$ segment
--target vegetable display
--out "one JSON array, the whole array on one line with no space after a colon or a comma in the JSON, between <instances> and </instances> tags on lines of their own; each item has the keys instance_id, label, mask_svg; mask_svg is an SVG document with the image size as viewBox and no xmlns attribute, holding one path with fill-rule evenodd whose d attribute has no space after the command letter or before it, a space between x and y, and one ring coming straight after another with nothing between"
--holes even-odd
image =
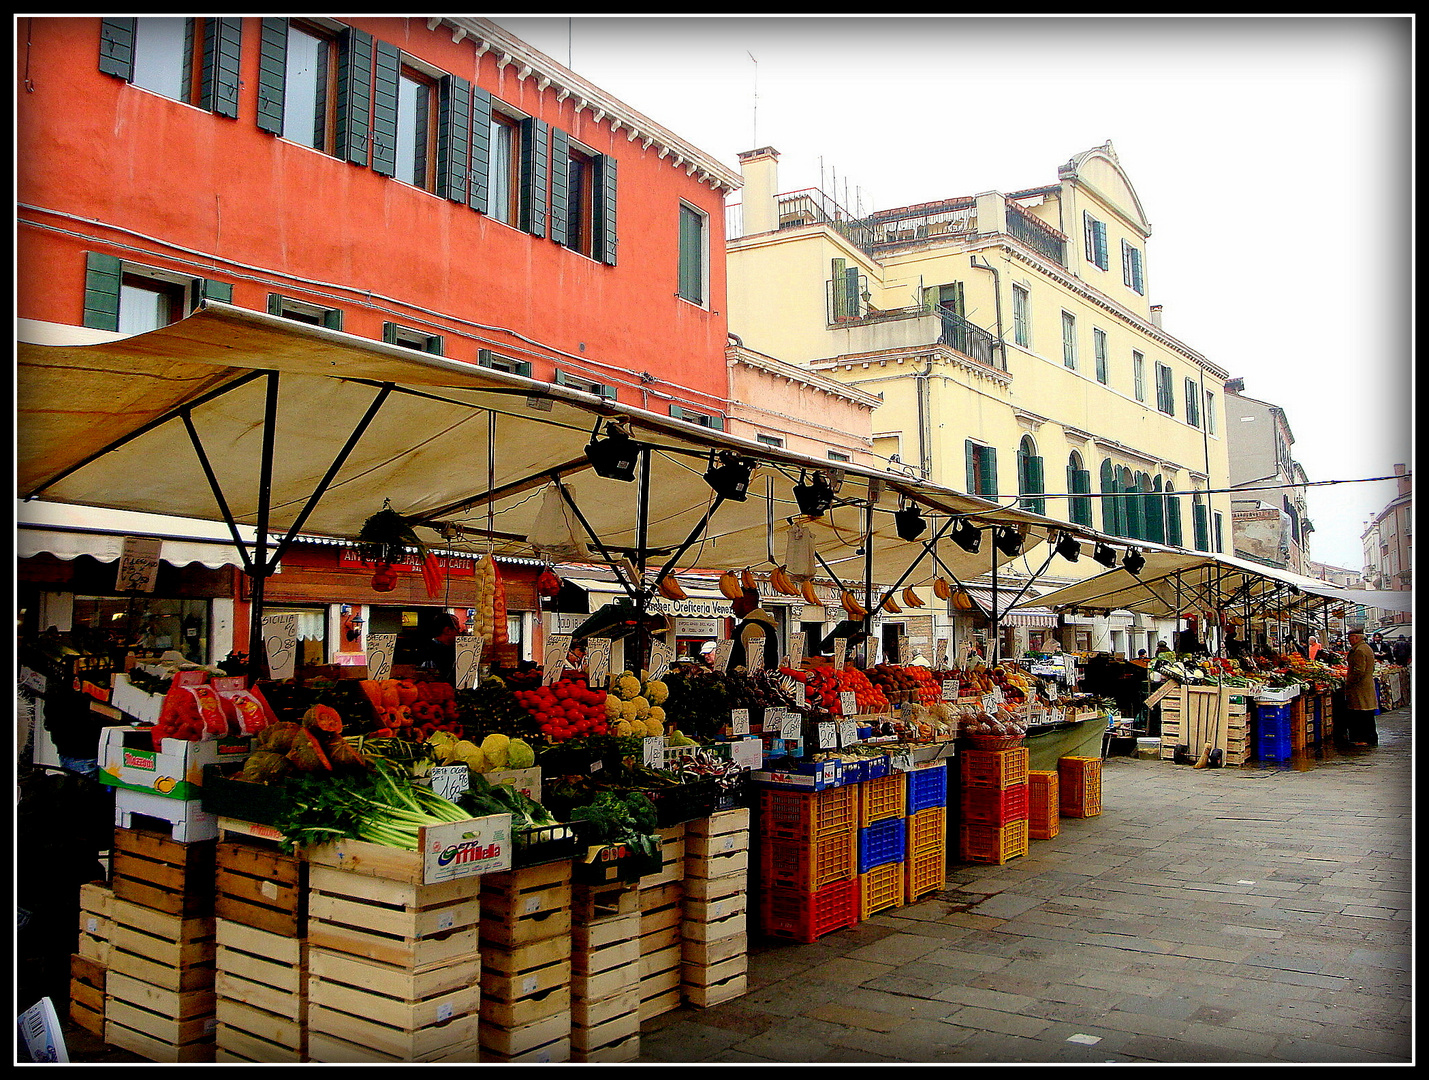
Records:
<instances>
[{"instance_id":1,"label":"vegetable display","mask_svg":"<svg viewBox=\"0 0 1429 1080\"><path fill-rule=\"evenodd\" d=\"M378 762L373 768L358 775L340 779L309 776L298 777L288 784L286 808L276 826L284 837L284 848L289 852L300 846L315 845L346 838L408 850L418 850L420 828L465 820L471 816L461 807L414 783L404 772Z\"/></svg>"}]
</instances>

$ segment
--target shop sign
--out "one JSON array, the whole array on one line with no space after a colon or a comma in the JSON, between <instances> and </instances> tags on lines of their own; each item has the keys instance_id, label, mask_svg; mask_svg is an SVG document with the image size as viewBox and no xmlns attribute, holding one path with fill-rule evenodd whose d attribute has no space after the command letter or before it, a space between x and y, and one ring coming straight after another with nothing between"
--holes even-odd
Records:
<instances>
[{"instance_id":1,"label":"shop sign","mask_svg":"<svg viewBox=\"0 0 1429 1080\"><path fill-rule=\"evenodd\" d=\"M721 622L715 619L675 618L674 623L674 630L677 637L688 638L718 638L720 634Z\"/></svg>"},{"instance_id":2,"label":"shop sign","mask_svg":"<svg viewBox=\"0 0 1429 1080\"><path fill-rule=\"evenodd\" d=\"M439 555L435 557L438 565L446 576L472 576L475 572L475 560L466 557ZM339 566L346 569L371 571L371 564L363 561L355 548L342 548L339 557ZM399 572L422 574L423 564L421 560L413 556L392 564L393 569Z\"/></svg>"},{"instance_id":3,"label":"shop sign","mask_svg":"<svg viewBox=\"0 0 1429 1080\"><path fill-rule=\"evenodd\" d=\"M689 598L682 600L672 600L657 596L650 599L647 604L647 611L672 618L707 619L720 619L734 616L731 604L728 600Z\"/></svg>"}]
</instances>

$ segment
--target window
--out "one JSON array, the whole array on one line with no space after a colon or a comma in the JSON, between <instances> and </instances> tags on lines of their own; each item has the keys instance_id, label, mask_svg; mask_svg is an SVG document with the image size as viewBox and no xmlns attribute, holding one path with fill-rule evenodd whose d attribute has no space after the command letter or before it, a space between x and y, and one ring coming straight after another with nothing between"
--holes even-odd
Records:
<instances>
[{"instance_id":1,"label":"window","mask_svg":"<svg viewBox=\"0 0 1429 1080\"><path fill-rule=\"evenodd\" d=\"M1135 399L1139 402L1145 402L1146 398L1145 365L1144 355L1138 351L1133 350L1132 358L1134 389Z\"/></svg>"},{"instance_id":2,"label":"window","mask_svg":"<svg viewBox=\"0 0 1429 1080\"><path fill-rule=\"evenodd\" d=\"M1189 426L1200 428L1200 392L1196 382L1187 377L1184 381L1184 389L1186 405L1186 419Z\"/></svg>"},{"instance_id":3,"label":"window","mask_svg":"<svg viewBox=\"0 0 1429 1080\"><path fill-rule=\"evenodd\" d=\"M492 111L489 122L488 215L498 221L514 226L518 219L519 165L520 131L518 122L500 113Z\"/></svg>"},{"instance_id":4,"label":"window","mask_svg":"<svg viewBox=\"0 0 1429 1080\"><path fill-rule=\"evenodd\" d=\"M679 240L678 295L690 302L703 305L705 300L706 216L694 208L682 202L679 207Z\"/></svg>"},{"instance_id":5,"label":"window","mask_svg":"<svg viewBox=\"0 0 1429 1080\"><path fill-rule=\"evenodd\" d=\"M1173 375L1170 367L1158 362L1156 366L1156 380L1157 406L1159 410L1169 416L1175 416L1175 408L1173 382Z\"/></svg>"},{"instance_id":6,"label":"window","mask_svg":"<svg viewBox=\"0 0 1429 1080\"><path fill-rule=\"evenodd\" d=\"M86 327L126 334L144 333L183 319L205 296L231 303L232 285L131 263L107 254L92 252L86 254L85 285L82 322Z\"/></svg>"},{"instance_id":7,"label":"window","mask_svg":"<svg viewBox=\"0 0 1429 1080\"><path fill-rule=\"evenodd\" d=\"M699 413L685 408L681 406L672 404L670 408L670 415L674 418L716 430L724 430L723 417L719 415Z\"/></svg>"},{"instance_id":8,"label":"window","mask_svg":"<svg viewBox=\"0 0 1429 1080\"><path fill-rule=\"evenodd\" d=\"M1097 328L1093 328L1093 337L1096 377L1098 382L1105 385L1109 382L1107 347L1107 340L1105 332Z\"/></svg>"},{"instance_id":9,"label":"window","mask_svg":"<svg viewBox=\"0 0 1429 1080\"><path fill-rule=\"evenodd\" d=\"M1062 348L1065 368L1076 370L1077 364L1077 350L1075 317L1070 313L1063 311L1061 316L1062 326Z\"/></svg>"},{"instance_id":10,"label":"window","mask_svg":"<svg viewBox=\"0 0 1429 1080\"><path fill-rule=\"evenodd\" d=\"M1045 499L1028 496L1040 495L1044 490L1043 467L1043 459L1036 454L1036 447L1030 436L1024 436L1019 445L1018 454L1018 487L1021 498L1020 507L1032 513L1045 514Z\"/></svg>"},{"instance_id":11,"label":"window","mask_svg":"<svg viewBox=\"0 0 1429 1080\"><path fill-rule=\"evenodd\" d=\"M433 122L435 85L432 80L408 68L402 68L399 74L397 88L396 142L394 178L428 191L435 188L436 127Z\"/></svg>"},{"instance_id":12,"label":"window","mask_svg":"<svg viewBox=\"0 0 1429 1080\"><path fill-rule=\"evenodd\" d=\"M384 324L384 342L436 355L444 355L444 343L442 335L430 335L424 332L388 322Z\"/></svg>"},{"instance_id":13,"label":"window","mask_svg":"<svg viewBox=\"0 0 1429 1080\"><path fill-rule=\"evenodd\" d=\"M568 146L565 159L565 226L564 245L589 257L593 253L596 161L595 157L574 146ZM553 185L553 200L557 190Z\"/></svg>"},{"instance_id":14,"label":"window","mask_svg":"<svg viewBox=\"0 0 1429 1080\"><path fill-rule=\"evenodd\" d=\"M1214 550L1218 553L1223 553L1224 549L1223 544L1223 514L1218 511L1213 513L1213 518Z\"/></svg>"},{"instance_id":15,"label":"window","mask_svg":"<svg viewBox=\"0 0 1429 1080\"><path fill-rule=\"evenodd\" d=\"M368 128L379 120L374 109L373 61L374 43L370 35L353 28L332 30L313 22L274 18L261 19L256 124L262 130L356 164L372 166L382 172L374 146L374 139L384 140L384 149L390 152L391 146L384 110L381 130L371 135ZM386 109L389 94L381 73L395 69L397 52L387 45L383 63L379 67L378 92Z\"/></svg>"},{"instance_id":16,"label":"window","mask_svg":"<svg viewBox=\"0 0 1429 1080\"><path fill-rule=\"evenodd\" d=\"M1084 210L1084 226L1086 261L1106 271L1109 265L1106 224L1094 218Z\"/></svg>"},{"instance_id":17,"label":"window","mask_svg":"<svg viewBox=\"0 0 1429 1080\"><path fill-rule=\"evenodd\" d=\"M549 233L551 240L587 256L612 265L615 260L615 160L576 144L565 131L550 128L550 210Z\"/></svg>"},{"instance_id":18,"label":"window","mask_svg":"<svg viewBox=\"0 0 1429 1080\"><path fill-rule=\"evenodd\" d=\"M781 449L784 445L784 439L779 437L762 433L756 433L756 441L762 444Z\"/></svg>"},{"instance_id":19,"label":"window","mask_svg":"<svg viewBox=\"0 0 1429 1080\"><path fill-rule=\"evenodd\" d=\"M1183 540L1179 497L1176 494L1172 483L1168 481L1165 486L1165 517L1166 543L1173 546L1182 546Z\"/></svg>"},{"instance_id":20,"label":"window","mask_svg":"<svg viewBox=\"0 0 1429 1080\"><path fill-rule=\"evenodd\" d=\"M278 294L268 294L268 313L274 315L313 325L323 326L331 329L342 330L343 314L341 309L324 307L284 297Z\"/></svg>"},{"instance_id":21,"label":"window","mask_svg":"<svg viewBox=\"0 0 1429 1080\"><path fill-rule=\"evenodd\" d=\"M1217 425L1215 415L1215 399L1212 390L1205 391L1204 415L1206 433L1215 434L1217 430Z\"/></svg>"},{"instance_id":22,"label":"window","mask_svg":"<svg viewBox=\"0 0 1429 1080\"><path fill-rule=\"evenodd\" d=\"M529 117L520 122L520 149L518 167L519 188L518 197L518 227L534 236L545 237L547 227L547 197L549 178L549 141L548 124Z\"/></svg>"},{"instance_id":23,"label":"window","mask_svg":"<svg viewBox=\"0 0 1429 1080\"><path fill-rule=\"evenodd\" d=\"M965 442L967 493L976 495L997 497L997 485L996 449L968 440Z\"/></svg>"},{"instance_id":24,"label":"window","mask_svg":"<svg viewBox=\"0 0 1429 1080\"><path fill-rule=\"evenodd\" d=\"M614 401L617 397L617 392L614 386L604 384L570 375L562 370L556 369L554 382L558 385L565 386Z\"/></svg>"},{"instance_id":25,"label":"window","mask_svg":"<svg viewBox=\"0 0 1429 1080\"><path fill-rule=\"evenodd\" d=\"M531 366L529 362L499 356L488 349L478 349L478 365L528 378L531 377Z\"/></svg>"},{"instance_id":26,"label":"window","mask_svg":"<svg viewBox=\"0 0 1429 1080\"><path fill-rule=\"evenodd\" d=\"M137 334L156 329L182 318L185 313L185 288L181 285L139 274L125 272L121 280L118 319L118 332L125 334Z\"/></svg>"},{"instance_id":27,"label":"window","mask_svg":"<svg viewBox=\"0 0 1429 1080\"><path fill-rule=\"evenodd\" d=\"M1013 324L1014 341L1017 346L1028 347L1030 342L1030 294L1026 288L1013 284L1012 290Z\"/></svg>"},{"instance_id":28,"label":"window","mask_svg":"<svg viewBox=\"0 0 1429 1080\"><path fill-rule=\"evenodd\" d=\"M1087 496L1091 493L1090 482L1090 473L1084 467L1082 457L1074 450L1069 457L1067 468L1067 491L1074 496L1069 501L1069 517L1071 521L1088 526L1092 526L1092 500Z\"/></svg>"},{"instance_id":29,"label":"window","mask_svg":"<svg viewBox=\"0 0 1429 1080\"><path fill-rule=\"evenodd\" d=\"M329 39L290 22L287 32L282 137L325 152L331 152L333 129L329 108L336 98L332 82L336 76L336 64L333 58L333 44Z\"/></svg>"},{"instance_id":30,"label":"window","mask_svg":"<svg viewBox=\"0 0 1429 1080\"><path fill-rule=\"evenodd\" d=\"M1122 255L1124 284L1140 295L1144 293L1144 286L1141 251L1122 240Z\"/></svg>"},{"instance_id":31,"label":"window","mask_svg":"<svg viewBox=\"0 0 1429 1080\"><path fill-rule=\"evenodd\" d=\"M99 70L161 95L231 117L237 116L238 80L242 23L240 18L149 18L122 17L101 19Z\"/></svg>"},{"instance_id":32,"label":"window","mask_svg":"<svg viewBox=\"0 0 1429 1080\"><path fill-rule=\"evenodd\" d=\"M828 450L827 454L828 460L844 463L851 463L851 455L844 452L833 450Z\"/></svg>"}]
</instances>

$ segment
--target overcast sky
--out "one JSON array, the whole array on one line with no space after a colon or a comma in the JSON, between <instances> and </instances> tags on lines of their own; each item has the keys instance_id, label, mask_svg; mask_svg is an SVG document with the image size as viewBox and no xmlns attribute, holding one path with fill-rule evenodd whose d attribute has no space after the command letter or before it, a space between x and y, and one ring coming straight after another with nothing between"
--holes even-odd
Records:
<instances>
[{"instance_id":1,"label":"overcast sky","mask_svg":"<svg viewBox=\"0 0 1429 1080\"><path fill-rule=\"evenodd\" d=\"M1285 408L1295 437L1294 454L1312 481L1379 477L1412 460L1410 18L841 17L493 17L508 30L734 169L738 152L767 144L780 151L780 190L820 186L866 212L940 198L1055 183L1058 165L1110 139L1153 225L1146 256L1149 300L1163 305L1165 329L1246 383L1245 393ZM1309 489L1313 559L1359 570L1363 526L1395 494L1392 481Z\"/></svg>"}]
</instances>

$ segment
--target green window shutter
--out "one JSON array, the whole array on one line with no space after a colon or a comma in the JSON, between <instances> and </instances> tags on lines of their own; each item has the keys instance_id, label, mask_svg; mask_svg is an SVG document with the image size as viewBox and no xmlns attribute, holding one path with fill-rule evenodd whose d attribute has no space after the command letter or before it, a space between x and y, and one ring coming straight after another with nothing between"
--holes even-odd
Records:
<instances>
[{"instance_id":1,"label":"green window shutter","mask_svg":"<svg viewBox=\"0 0 1429 1080\"><path fill-rule=\"evenodd\" d=\"M549 230L550 239L562 245L568 244L570 221L568 203L568 193L570 162L569 135L558 128L551 128ZM578 207L573 209L578 215Z\"/></svg>"},{"instance_id":2,"label":"green window shutter","mask_svg":"<svg viewBox=\"0 0 1429 1080\"><path fill-rule=\"evenodd\" d=\"M232 303L232 283L218 281L204 278L201 282L201 297L225 303Z\"/></svg>"},{"instance_id":3,"label":"green window shutter","mask_svg":"<svg viewBox=\"0 0 1429 1080\"><path fill-rule=\"evenodd\" d=\"M389 322L384 322L383 327L383 341L388 344L397 344L397 324Z\"/></svg>"},{"instance_id":4,"label":"green window shutter","mask_svg":"<svg viewBox=\"0 0 1429 1080\"><path fill-rule=\"evenodd\" d=\"M489 93L479 87L474 87L472 99L471 141L469 151L469 169L468 202L471 208L484 214L489 210L489 161L491 110L491 99Z\"/></svg>"},{"instance_id":5,"label":"green window shutter","mask_svg":"<svg viewBox=\"0 0 1429 1080\"><path fill-rule=\"evenodd\" d=\"M365 167L369 162L370 132L372 105L372 71L374 44L371 34L355 28L347 28L339 43L337 69L335 154L340 159Z\"/></svg>"},{"instance_id":6,"label":"green window shutter","mask_svg":"<svg viewBox=\"0 0 1429 1080\"><path fill-rule=\"evenodd\" d=\"M463 203L467 202L471 107L471 85L466 80L448 74L439 82L438 152L437 194L450 200Z\"/></svg>"},{"instance_id":7,"label":"green window shutter","mask_svg":"<svg viewBox=\"0 0 1429 1080\"><path fill-rule=\"evenodd\" d=\"M997 455L996 449L992 447L981 447L982 466L981 473L983 490L979 494L990 497L996 498L998 494Z\"/></svg>"},{"instance_id":8,"label":"green window shutter","mask_svg":"<svg viewBox=\"0 0 1429 1080\"><path fill-rule=\"evenodd\" d=\"M1183 541L1179 500L1173 489L1168 487L1165 496L1166 543L1173 546L1182 546Z\"/></svg>"},{"instance_id":9,"label":"green window shutter","mask_svg":"<svg viewBox=\"0 0 1429 1080\"><path fill-rule=\"evenodd\" d=\"M83 314L83 325L92 328L118 332L120 286L122 278L122 261L114 256L92 252L86 254L86 266Z\"/></svg>"},{"instance_id":10,"label":"green window shutter","mask_svg":"<svg viewBox=\"0 0 1429 1080\"><path fill-rule=\"evenodd\" d=\"M1158 543L1166 543L1165 531L1164 498L1161 492L1161 480L1158 476L1154 482L1153 490L1147 501L1147 532L1146 539Z\"/></svg>"},{"instance_id":11,"label":"green window shutter","mask_svg":"<svg viewBox=\"0 0 1429 1080\"><path fill-rule=\"evenodd\" d=\"M1100 490L1103 496L1101 500L1102 508L1102 531L1112 535L1118 535L1117 524L1116 492L1117 484L1114 470L1109 460L1103 461L1100 471Z\"/></svg>"},{"instance_id":12,"label":"green window shutter","mask_svg":"<svg viewBox=\"0 0 1429 1080\"><path fill-rule=\"evenodd\" d=\"M281 317L283 313L283 303L284 297L279 294L269 293L267 300L267 312L269 315Z\"/></svg>"},{"instance_id":13,"label":"green window shutter","mask_svg":"<svg viewBox=\"0 0 1429 1080\"><path fill-rule=\"evenodd\" d=\"M977 494L977 445L970 440L966 440L965 445L966 479L965 491L970 494Z\"/></svg>"},{"instance_id":14,"label":"green window shutter","mask_svg":"<svg viewBox=\"0 0 1429 1080\"><path fill-rule=\"evenodd\" d=\"M1030 490L1039 494L1045 490L1044 479L1044 462L1042 456L1033 456L1028 458L1028 469ZM1038 514L1045 514L1045 498L1036 498L1031 501L1031 511Z\"/></svg>"},{"instance_id":15,"label":"green window shutter","mask_svg":"<svg viewBox=\"0 0 1429 1080\"><path fill-rule=\"evenodd\" d=\"M1205 505L1197 500L1193 505L1193 516L1194 542L1196 550L1205 551L1209 550L1207 513Z\"/></svg>"},{"instance_id":16,"label":"green window shutter","mask_svg":"<svg viewBox=\"0 0 1429 1080\"><path fill-rule=\"evenodd\" d=\"M607 265L616 265L618 244L617 227L617 161L608 155L600 155L596 161L596 175L594 183L594 257ZM697 260L702 259L703 237L700 236L700 251L694 256ZM703 299L702 287L700 293L700 303Z\"/></svg>"},{"instance_id":17,"label":"green window shutter","mask_svg":"<svg viewBox=\"0 0 1429 1080\"><path fill-rule=\"evenodd\" d=\"M842 285L845 279L847 266L845 258L833 258L831 262L831 281L832 315L834 321L846 318L849 314L847 307L847 297Z\"/></svg>"},{"instance_id":18,"label":"green window shutter","mask_svg":"<svg viewBox=\"0 0 1429 1080\"><path fill-rule=\"evenodd\" d=\"M924 288L922 292L923 302L923 307L926 312L932 313L936 311L939 303L941 292L939 287L933 286Z\"/></svg>"},{"instance_id":19,"label":"green window shutter","mask_svg":"<svg viewBox=\"0 0 1429 1080\"><path fill-rule=\"evenodd\" d=\"M98 67L101 72L129 81L133 74L134 45L136 26L136 19L132 17L103 18L101 22Z\"/></svg>"},{"instance_id":20,"label":"green window shutter","mask_svg":"<svg viewBox=\"0 0 1429 1080\"><path fill-rule=\"evenodd\" d=\"M203 71L201 80L200 107L228 117L236 117L238 113L238 90L241 47L241 18L208 18L204 20Z\"/></svg>"},{"instance_id":21,"label":"green window shutter","mask_svg":"<svg viewBox=\"0 0 1429 1080\"><path fill-rule=\"evenodd\" d=\"M1131 248L1132 276L1132 289L1139 294L1144 293L1144 285L1142 267L1142 254L1139 248Z\"/></svg>"},{"instance_id":22,"label":"green window shutter","mask_svg":"<svg viewBox=\"0 0 1429 1080\"><path fill-rule=\"evenodd\" d=\"M1094 220L1095 259L1096 265L1104 270L1109 268L1109 257L1106 226L1104 222Z\"/></svg>"},{"instance_id":23,"label":"green window shutter","mask_svg":"<svg viewBox=\"0 0 1429 1080\"><path fill-rule=\"evenodd\" d=\"M852 316L858 316L861 312L861 298L859 290L859 271L857 266L845 268L843 285L845 296L845 306L848 313Z\"/></svg>"},{"instance_id":24,"label":"green window shutter","mask_svg":"<svg viewBox=\"0 0 1429 1080\"><path fill-rule=\"evenodd\" d=\"M398 85L400 72L400 50L386 42L378 41L374 44L375 60L375 73L373 97L372 169L379 174L388 177L395 175L396 156Z\"/></svg>"},{"instance_id":25,"label":"green window shutter","mask_svg":"<svg viewBox=\"0 0 1429 1080\"><path fill-rule=\"evenodd\" d=\"M329 309L324 312L323 319L323 324L326 328L339 331L343 330L343 311L340 309Z\"/></svg>"},{"instance_id":26,"label":"green window shutter","mask_svg":"<svg viewBox=\"0 0 1429 1080\"><path fill-rule=\"evenodd\" d=\"M286 60L288 21L284 18L265 18L261 20L257 112L256 123L259 129L279 135L282 129L286 75Z\"/></svg>"},{"instance_id":27,"label":"green window shutter","mask_svg":"<svg viewBox=\"0 0 1429 1080\"><path fill-rule=\"evenodd\" d=\"M520 229L540 238L546 236L546 222L547 185L549 174L548 126L545 122L529 117L521 120L520 201Z\"/></svg>"},{"instance_id":28,"label":"green window shutter","mask_svg":"<svg viewBox=\"0 0 1429 1080\"><path fill-rule=\"evenodd\" d=\"M694 303L703 303L704 297L703 280L703 253L702 218L697 212L682 204L679 207L679 241L678 290L680 296Z\"/></svg>"},{"instance_id":29,"label":"green window shutter","mask_svg":"<svg viewBox=\"0 0 1429 1080\"><path fill-rule=\"evenodd\" d=\"M1090 498L1077 498L1072 500L1073 506L1073 521L1090 526L1094 523ZM1070 490L1077 493L1086 495L1091 493L1091 475L1089 470L1073 470L1073 481Z\"/></svg>"}]
</instances>

